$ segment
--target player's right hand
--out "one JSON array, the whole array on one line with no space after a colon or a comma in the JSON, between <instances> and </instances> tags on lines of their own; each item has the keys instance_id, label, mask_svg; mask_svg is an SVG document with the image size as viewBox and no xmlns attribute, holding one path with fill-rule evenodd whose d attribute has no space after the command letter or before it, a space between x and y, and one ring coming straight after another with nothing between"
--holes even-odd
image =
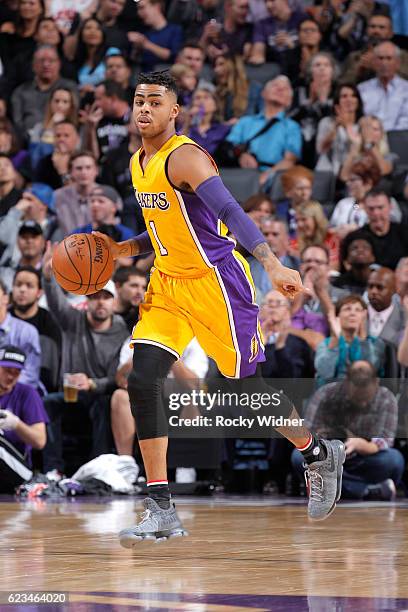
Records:
<instances>
[{"instance_id":1,"label":"player's right hand","mask_svg":"<svg viewBox=\"0 0 408 612\"><path fill-rule=\"evenodd\" d=\"M92 231L92 234L99 237L100 239L104 240L111 252L114 261L120 257L120 245L109 236L101 232L96 231Z\"/></svg>"}]
</instances>

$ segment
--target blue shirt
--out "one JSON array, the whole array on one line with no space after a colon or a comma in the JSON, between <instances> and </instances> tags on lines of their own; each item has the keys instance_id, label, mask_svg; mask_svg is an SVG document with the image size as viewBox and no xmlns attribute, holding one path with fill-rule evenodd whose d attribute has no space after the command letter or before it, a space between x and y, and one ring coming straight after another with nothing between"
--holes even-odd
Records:
<instances>
[{"instance_id":1,"label":"blue shirt","mask_svg":"<svg viewBox=\"0 0 408 612\"><path fill-rule=\"evenodd\" d=\"M43 402L37 391L28 385L17 382L12 391L4 395L0 396L0 407L4 410L8 410L20 418L26 425L32 425L41 422L48 423L49 421ZM4 437L20 451L25 457L29 465L31 465L31 446L27 444L13 431L4 431Z\"/></svg>"},{"instance_id":2,"label":"blue shirt","mask_svg":"<svg viewBox=\"0 0 408 612\"><path fill-rule=\"evenodd\" d=\"M121 224L117 224L113 226L120 231L121 235L120 240L124 241L134 237L134 231L126 226ZM91 224L88 224L77 228L71 233L91 233L94 229Z\"/></svg>"},{"instance_id":3,"label":"blue shirt","mask_svg":"<svg viewBox=\"0 0 408 612\"><path fill-rule=\"evenodd\" d=\"M7 313L6 317L0 325L0 348L9 345L13 345L23 350L26 355L26 362L20 376L19 381L37 388L40 386L40 376L41 354L39 335L38 331L34 326Z\"/></svg>"},{"instance_id":4,"label":"blue shirt","mask_svg":"<svg viewBox=\"0 0 408 612\"><path fill-rule=\"evenodd\" d=\"M151 29L143 33L149 41L159 46L170 50L170 57L165 61L168 63L172 63L181 47L183 38L182 28L178 25L174 24L167 24L165 27L158 30ZM157 63L163 63L163 61L156 55L150 51L144 51L142 57L142 71L151 71Z\"/></svg>"},{"instance_id":5,"label":"blue shirt","mask_svg":"<svg viewBox=\"0 0 408 612\"><path fill-rule=\"evenodd\" d=\"M301 155L302 143L301 127L294 121L286 117L283 111L276 116L277 121L264 133L250 143L248 152L252 154L257 158L260 170L265 170L281 161L283 159L286 152L292 153L299 159ZM236 145L243 144L263 128L268 121L263 113L250 116L243 116L232 128L226 140Z\"/></svg>"},{"instance_id":6,"label":"blue shirt","mask_svg":"<svg viewBox=\"0 0 408 612\"><path fill-rule=\"evenodd\" d=\"M83 65L78 71L78 81L80 85L91 85L95 86L101 83L105 78L106 68L104 60L93 69L88 65Z\"/></svg>"}]
</instances>

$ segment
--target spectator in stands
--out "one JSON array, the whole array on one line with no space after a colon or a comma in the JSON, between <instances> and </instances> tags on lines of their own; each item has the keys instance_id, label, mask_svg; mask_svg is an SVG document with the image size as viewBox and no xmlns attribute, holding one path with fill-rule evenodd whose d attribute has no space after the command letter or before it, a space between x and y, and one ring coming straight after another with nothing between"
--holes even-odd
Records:
<instances>
[{"instance_id":1,"label":"spectator in stands","mask_svg":"<svg viewBox=\"0 0 408 612\"><path fill-rule=\"evenodd\" d=\"M345 291L330 284L330 277L329 254L328 249L323 245L314 245L305 248L301 253L300 270L304 286L308 289L308 293L305 292L294 301L292 312L292 320L293 326L299 329L305 329L314 331L326 336L329 330L327 318L328 313L332 307L332 304L336 304L341 298L347 295Z\"/></svg>"},{"instance_id":2,"label":"spectator in stands","mask_svg":"<svg viewBox=\"0 0 408 612\"><path fill-rule=\"evenodd\" d=\"M22 191L16 187L16 182L17 178L11 159L5 154L0 152L0 218L7 214L11 208L15 206L21 197Z\"/></svg>"},{"instance_id":3,"label":"spectator in stands","mask_svg":"<svg viewBox=\"0 0 408 612\"><path fill-rule=\"evenodd\" d=\"M290 253L290 246L288 228L286 222L282 219L271 217L262 218L261 225L261 230L264 235L267 242L273 252L283 265L292 269L299 270L299 258Z\"/></svg>"},{"instance_id":4,"label":"spectator in stands","mask_svg":"<svg viewBox=\"0 0 408 612\"><path fill-rule=\"evenodd\" d=\"M61 374L73 373L71 380L78 390L78 403L65 403L63 393L54 393L47 396L45 400L46 409L50 419L48 441L44 451L44 471L64 471L61 422L62 414L67 410L88 410L93 429L92 456L97 456L110 451L109 436L109 403L110 395L115 386L114 377L116 372L121 346L128 334L127 328L121 317L113 314L115 291L113 282L109 281L105 288L87 298L87 310L78 310L70 306L62 290L52 276L51 265L52 251L50 246L45 256L43 270L44 288L49 308L56 317L63 330Z\"/></svg>"},{"instance_id":5,"label":"spectator in stands","mask_svg":"<svg viewBox=\"0 0 408 612\"><path fill-rule=\"evenodd\" d=\"M249 197L243 204L243 209L251 218L258 227L260 227L262 221L265 217L274 215L276 210L275 206L271 199L264 194L259 193Z\"/></svg>"},{"instance_id":6,"label":"spectator in stands","mask_svg":"<svg viewBox=\"0 0 408 612\"><path fill-rule=\"evenodd\" d=\"M271 179L274 172L290 168L301 155L301 133L299 125L291 119L287 118L285 112L291 105L293 93L290 83L286 76L279 76L271 81L267 82L263 89L264 111L260 114L242 117L233 127L227 138L228 141L235 145L244 145L252 138L247 151L243 152L239 157L239 164L241 168L257 168L261 171L260 178L261 185ZM269 124L270 126L260 137L255 136Z\"/></svg>"},{"instance_id":7,"label":"spectator in stands","mask_svg":"<svg viewBox=\"0 0 408 612\"><path fill-rule=\"evenodd\" d=\"M78 35L78 42L74 59L74 63L77 71L77 79L79 83L80 90L82 94L90 91L94 91L95 86L104 81L106 69L104 59L106 51L106 44L104 31L100 22L95 18L90 17L81 22Z\"/></svg>"},{"instance_id":8,"label":"spectator in stands","mask_svg":"<svg viewBox=\"0 0 408 612\"><path fill-rule=\"evenodd\" d=\"M76 92L76 84L72 81L60 77L61 62L55 48L49 45L43 45L35 51L33 59L34 80L22 84L13 92L12 99L13 122L26 132L37 123L43 120L47 102L50 94L56 89L62 87L68 88Z\"/></svg>"},{"instance_id":9,"label":"spectator in stands","mask_svg":"<svg viewBox=\"0 0 408 612\"><path fill-rule=\"evenodd\" d=\"M40 183L31 183L30 187L23 192L23 199L29 202L29 206L23 217L24 221L33 221L39 224L42 230L45 240L58 241L62 239L63 235L58 226L58 222L54 210L54 204L53 191L48 185Z\"/></svg>"},{"instance_id":10,"label":"spectator in stands","mask_svg":"<svg viewBox=\"0 0 408 612\"><path fill-rule=\"evenodd\" d=\"M392 41L394 34L391 16L384 14L374 13L368 21L366 35L368 39L367 43L363 48L353 52L348 55L344 63L341 78L342 81L355 84L375 77L375 61L374 46L381 41ZM400 65L398 73L403 79L408 79L408 54L406 50L401 50L400 59Z\"/></svg>"},{"instance_id":11,"label":"spectator in stands","mask_svg":"<svg viewBox=\"0 0 408 612\"><path fill-rule=\"evenodd\" d=\"M120 215L122 224L133 229L135 236L145 230L145 225L141 209L136 199L133 186L129 167L131 158L134 154L141 146L141 139L134 121L130 115L128 126L128 138L118 147L113 149L107 156L105 161L102 166L101 175L101 182L110 185L116 189L120 195L123 201L123 208Z\"/></svg>"},{"instance_id":12,"label":"spectator in stands","mask_svg":"<svg viewBox=\"0 0 408 612\"><path fill-rule=\"evenodd\" d=\"M131 84L131 68L129 62L126 57L113 48L107 50L107 52L105 56L106 80L111 80L117 83L125 90L126 100L130 107L133 107L134 93L134 88Z\"/></svg>"},{"instance_id":13,"label":"spectator in stands","mask_svg":"<svg viewBox=\"0 0 408 612\"><path fill-rule=\"evenodd\" d=\"M132 56L133 61L137 58L141 65L142 71L149 71L153 70L156 64L165 62L172 63L180 49L182 44L182 30L179 25L172 23L168 23L165 14L165 5L164 0L139 0L137 7L138 16L144 24L143 33L139 32L128 32L128 38L133 47Z\"/></svg>"},{"instance_id":14,"label":"spectator in stands","mask_svg":"<svg viewBox=\"0 0 408 612\"><path fill-rule=\"evenodd\" d=\"M261 329L265 340L265 356L266 360L262 365L262 375L266 378L305 378L314 376L314 370L312 353L307 343L302 339L293 334L297 332L291 325L290 301L277 291L272 290L268 292L263 301L260 310Z\"/></svg>"},{"instance_id":15,"label":"spectator in stands","mask_svg":"<svg viewBox=\"0 0 408 612\"><path fill-rule=\"evenodd\" d=\"M10 157L11 160L16 172L16 182L18 187L22 187L27 179L31 179L31 169L29 156L22 143L17 131L11 122L6 118L0 120L0 152Z\"/></svg>"},{"instance_id":16,"label":"spectator in stands","mask_svg":"<svg viewBox=\"0 0 408 612\"><path fill-rule=\"evenodd\" d=\"M80 116L85 124L84 142L86 147L93 152L96 159L100 159L102 164L108 152L117 147L127 138L127 126L131 113L131 109L127 103L126 92L119 84L111 80L99 84L95 89L95 102L90 109L81 111Z\"/></svg>"},{"instance_id":17,"label":"spectator in stands","mask_svg":"<svg viewBox=\"0 0 408 612\"><path fill-rule=\"evenodd\" d=\"M127 327L130 334L138 319L139 311L139 304L143 301L147 285L146 275L138 270L131 266L117 268L113 276L113 280L115 284L116 292L116 296L114 302L114 312L122 317Z\"/></svg>"},{"instance_id":18,"label":"spectator in stands","mask_svg":"<svg viewBox=\"0 0 408 612\"><path fill-rule=\"evenodd\" d=\"M402 257L399 261L395 271L396 293L401 302L408 293L408 257Z\"/></svg>"},{"instance_id":19,"label":"spectator in stands","mask_svg":"<svg viewBox=\"0 0 408 612\"><path fill-rule=\"evenodd\" d=\"M342 486L342 497L356 499L371 499L394 500L396 496L396 486L400 482L404 469L404 458L398 450L392 448L397 431L398 417L398 403L392 392L379 384L375 368L370 362L358 359L348 367L346 380L325 385L314 394L309 403L308 412L311 416L310 424L319 436L327 438L339 438L344 440L346 449L346 460L344 467ZM299 476L303 476L302 457L300 451L294 450L292 456L292 463Z\"/></svg>"},{"instance_id":20,"label":"spectator in stands","mask_svg":"<svg viewBox=\"0 0 408 612\"><path fill-rule=\"evenodd\" d=\"M193 93L191 106L186 113L186 119L182 131L216 158L217 150L220 144L224 141L230 130L230 126L220 121L218 109L218 101L213 88L204 88L204 86L199 86Z\"/></svg>"},{"instance_id":21,"label":"spectator in stands","mask_svg":"<svg viewBox=\"0 0 408 612\"><path fill-rule=\"evenodd\" d=\"M319 122L316 140L316 148L319 158L316 166L316 170L331 171L337 176L347 156L353 139L358 132L358 122L363 114L363 107L361 98L358 89L353 85L344 84L339 87L334 96L334 116L330 117L325 117Z\"/></svg>"},{"instance_id":22,"label":"spectator in stands","mask_svg":"<svg viewBox=\"0 0 408 612\"><path fill-rule=\"evenodd\" d=\"M317 382L320 387L335 379L345 378L348 364L363 359L369 361L380 376L384 374L385 344L381 338L375 338L367 334L367 305L359 295L348 295L338 301L334 309L328 315L331 331L331 335L320 343L316 349L315 364Z\"/></svg>"},{"instance_id":23,"label":"spectator in stands","mask_svg":"<svg viewBox=\"0 0 408 612\"><path fill-rule=\"evenodd\" d=\"M39 307L39 301L42 295L41 274L37 269L31 266L21 266L16 270L12 285L11 304L9 311L12 316L22 320L34 326L39 334L41 349L41 360L40 379L47 393L58 391L59 381L59 372L61 357L61 331L54 316L49 310Z\"/></svg>"},{"instance_id":24,"label":"spectator in stands","mask_svg":"<svg viewBox=\"0 0 408 612\"><path fill-rule=\"evenodd\" d=\"M80 143L80 139L78 131L75 125L66 119L56 123L54 130L54 149L52 153L42 158L39 163L35 171L35 181L47 184L54 189L58 189L69 182L69 161L71 156L79 147Z\"/></svg>"},{"instance_id":25,"label":"spectator in stands","mask_svg":"<svg viewBox=\"0 0 408 612\"><path fill-rule=\"evenodd\" d=\"M348 155L344 161L340 174L341 181L346 182L350 174L351 165L357 161L362 157L371 156L371 163L378 165L381 175L384 176L391 174L393 167L393 162L396 156L390 152L387 136L379 119L371 115L363 116L359 121L359 132L351 134L351 143Z\"/></svg>"},{"instance_id":26,"label":"spectator in stands","mask_svg":"<svg viewBox=\"0 0 408 612\"><path fill-rule=\"evenodd\" d=\"M39 385L41 354L39 335L37 330L31 325L12 316L8 311L9 298L8 291L1 278L0 281L0 348L4 348L10 345L16 346L25 353L26 359L21 374L20 382L31 385L36 389Z\"/></svg>"},{"instance_id":27,"label":"spectator in stands","mask_svg":"<svg viewBox=\"0 0 408 612\"><path fill-rule=\"evenodd\" d=\"M193 70L198 79L200 77L203 70L205 58L205 53L203 49L196 43L190 41L185 43L181 48L177 56L176 61L178 63L184 64Z\"/></svg>"},{"instance_id":28,"label":"spectator in stands","mask_svg":"<svg viewBox=\"0 0 408 612\"><path fill-rule=\"evenodd\" d=\"M406 323L406 316L404 308L399 301L393 300L396 291L395 276L394 271L381 267L375 270L372 270L369 276L367 286L368 308L368 333L373 337L379 337L392 344L397 348L401 339Z\"/></svg>"},{"instance_id":29,"label":"spectator in stands","mask_svg":"<svg viewBox=\"0 0 408 612\"><path fill-rule=\"evenodd\" d=\"M367 193L365 197L365 209L368 219L368 223L356 231L349 234L350 238L364 238L368 235L374 246L375 260L377 264L394 270L401 258L408 255L408 231L405 223L395 223L391 221L391 203L389 195L379 187Z\"/></svg>"},{"instance_id":30,"label":"spectator in stands","mask_svg":"<svg viewBox=\"0 0 408 612\"><path fill-rule=\"evenodd\" d=\"M224 3L224 15L222 23L214 20L207 23L200 39L200 43L205 50L208 58L213 61L218 55L228 53L232 55L241 55L245 61L250 57L252 46L252 32L253 28L252 24L248 22L249 8L249 0L226 0Z\"/></svg>"},{"instance_id":31,"label":"spectator in stands","mask_svg":"<svg viewBox=\"0 0 408 612\"><path fill-rule=\"evenodd\" d=\"M74 233L90 233L93 231L98 231L109 234L112 238L119 242L133 238L133 230L121 224L117 218L118 210L122 205L120 197L116 190L108 185L96 185L89 194L91 223L74 229Z\"/></svg>"},{"instance_id":32,"label":"spectator in stands","mask_svg":"<svg viewBox=\"0 0 408 612\"><path fill-rule=\"evenodd\" d=\"M59 226L64 236L73 232L74 228L80 225L84 225L90 222L89 200L89 196L96 183L96 178L98 174L98 166L95 157L90 151L82 150L73 153L70 157L68 169L70 179L70 184L55 191L55 208L58 220Z\"/></svg>"},{"instance_id":33,"label":"spectator in stands","mask_svg":"<svg viewBox=\"0 0 408 612\"><path fill-rule=\"evenodd\" d=\"M281 56L280 60L281 64L282 72L287 75L291 82L300 84L306 80L308 67L312 58L320 51L322 36L318 23L312 18L306 18L298 25L298 45L292 48L289 48L281 52Z\"/></svg>"},{"instance_id":34,"label":"spectator in stands","mask_svg":"<svg viewBox=\"0 0 408 612\"><path fill-rule=\"evenodd\" d=\"M39 23L44 14L44 4L43 0L21 0L18 4L16 18L14 22L6 22L2 24L2 31L8 33L6 46L7 50L7 54L5 61L12 59L18 55L34 47L35 43L35 36L37 29Z\"/></svg>"},{"instance_id":35,"label":"spectator in stands","mask_svg":"<svg viewBox=\"0 0 408 612\"><path fill-rule=\"evenodd\" d=\"M367 215L364 206L366 194L380 181L380 169L371 156L366 156L351 165L347 174L346 183L348 192L348 196L340 200L336 205L333 211L330 221L331 228L334 228L338 236L342 239L349 233L364 225L367 221Z\"/></svg>"},{"instance_id":36,"label":"spectator in stands","mask_svg":"<svg viewBox=\"0 0 408 612\"><path fill-rule=\"evenodd\" d=\"M319 202L311 200L298 208L296 212L297 234L296 238L291 239L291 247L295 253L301 253L307 246L323 245L329 250L329 261L331 269L338 269L339 265L339 240L337 235L329 227L329 223L322 207Z\"/></svg>"},{"instance_id":37,"label":"spectator in stands","mask_svg":"<svg viewBox=\"0 0 408 612\"><path fill-rule=\"evenodd\" d=\"M29 131L30 149L30 155L32 166L36 167L40 159L46 155L52 153L54 142L56 124L64 120L76 125L78 120L78 112L76 100L72 91L66 88L60 88L53 91L47 104L43 121L39 122Z\"/></svg>"},{"instance_id":38,"label":"spectator in stands","mask_svg":"<svg viewBox=\"0 0 408 612\"><path fill-rule=\"evenodd\" d=\"M279 63L282 61L282 52L295 47L298 42L298 32L299 24L308 16L301 10L292 10L289 4L288 0L267 0L266 5L270 16L255 24L254 31L252 52L248 62L255 64L262 64L266 61L275 61Z\"/></svg>"},{"instance_id":39,"label":"spectator in stands","mask_svg":"<svg viewBox=\"0 0 408 612\"><path fill-rule=\"evenodd\" d=\"M307 167L314 168L317 162L316 149L316 138L319 121L332 114L333 104L334 85L338 70L333 57L329 53L319 52L310 59L306 69L306 84L295 89L295 95L291 113L291 117L301 125L303 139L302 160Z\"/></svg>"},{"instance_id":40,"label":"spectator in stands","mask_svg":"<svg viewBox=\"0 0 408 612\"><path fill-rule=\"evenodd\" d=\"M368 279L371 271L371 266L375 263L374 246L368 236L364 238L353 238L350 234L341 242L340 253L340 257L344 270L339 276L332 279L332 284L336 287L340 288L350 293L362 295L366 292Z\"/></svg>"},{"instance_id":41,"label":"spectator in stands","mask_svg":"<svg viewBox=\"0 0 408 612\"><path fill-rule=\"evenodd\" d=\"M244 64L241 57L221 54L217 56L214 61L214 81L216 85L216 91L218 99L220 103L220 110L223 120L233 124L239 118L243 115L248 115L255 114L261 111L263 104L261 94L262 89L260 84L254 81L249 81L246 73Z\"/></svg>"},{"instance_id":42,"label":"spectator in stands","mask_svg":"<svg viewBox=\"0 0 408 612\"><path fill-rule=\"evenodd\" d=\"M282 173L281 178L282 186L286 199L279 201L277 205L277 215L288 223L290 237L295 237L297 227L295 213L300 207L311 199L313 178L313 172L307 168L300 165L296 165Z\"/></svg>"},{"instance_id":43,"label":"spectator in stands","mask_svg":"<svg viewBox=\"0 0 408 612\"><path fill-rule=\"evenodd\" d=\"M19 381L21 372L25 365L26 355L18 346L6 345L0 351L0 400L2 408L0 415L0 429L2 433L0 440L2 451L0 463L0 493L14 493L15 488L23 482L30 480L32 476L31 465L31 452L32 448L41 450L45 446L46 440L46 425L48 418L42 401L37 391L30 386ZM1 443L2 436L8 442L7 446ZM18 454L13 451L17 450Z\"/></svg>"},{"instance_id":44,"label":"spectator in stands","mask_svg":"<svg viewBox=\"0 0 408 612\"><path fill-rule=\"evenodd\" d=\"M358 87L364 103L365 113L376 116L381 120L385 130L403 130L408 128L408 81L398 76L398 72L400 65L400 49L391 42L384 42L379 44L374 48L376 77L362 83Z\"/></svg>"},{"instance_id":45,"label":"spectator in stands","mask_svg":"<svg viewBox=\"0 0 408 612\"><path fill-rule=\"evenodd\" d=\"M170 72L173 77L176 81L178 88L179 95L178 96L178 103L183 109L191 104L192 99L192 95L198 84L198 78L192 69L185 65L180 63L176 63L171 67Z\"/></svg>"},{"instance_id":46,"label":"spectator in stands","mask_svg":"<svg viewBox=\"0 0 408 612\"><path fill-rule=\"evenodd\" d=\"M64 46L64 54L71 62L75 56L78 43L79 34L79 30L81 23L81 19L85 19L91 17L97 20L102 25L105 35L105 39L106 47L116 47L127 54L129 50L129 45L126 34L118 25L118 19L122 12L125 6L126 0L99 0L96 11L89 14L89 11L85 12L77 13L74 17L70 33L65 37Z\"/></svg>"},{"instance_id":47,"label":"spectator in stands","mask_svg":"<svg viewBox=\"0 0 408 612\"><path fill-rule=\"evenodd\" d=\"M199 40L208 21L221 23L223 4L220 0L194 0L190 2L185 2L185 0L171 0L168 6L167 17L170 22L179 24L183 28L185 39Z\"/></svg>"}]
</instances>

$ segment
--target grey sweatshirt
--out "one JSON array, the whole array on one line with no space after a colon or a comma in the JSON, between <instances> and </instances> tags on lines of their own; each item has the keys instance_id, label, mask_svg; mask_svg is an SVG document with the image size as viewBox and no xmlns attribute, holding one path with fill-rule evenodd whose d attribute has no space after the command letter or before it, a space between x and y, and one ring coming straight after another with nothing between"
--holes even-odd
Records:
<instances>
[{"instance_id":1,"label":"grey sweatshirt","mask_svg":"<svg viewBox=\"0 0 408 612\"><path fill-rule=\"evenodd\" d=\"M62 360L61 375L66 372L75 373L83 373L95 380L97 393L110 393L116 385L114 380L118 364L121 346L129 334L125 323L120 315L113 315L111 327L107 331L95 332L89 325L86 311L77 310L70 305L63 291L53 277L49 282L43 277L43 285L47 299L48 307L55 317L63 332L62 349ZM93 333L98 335L97 347L95 343Z\"/></svg>"}]
</instances>

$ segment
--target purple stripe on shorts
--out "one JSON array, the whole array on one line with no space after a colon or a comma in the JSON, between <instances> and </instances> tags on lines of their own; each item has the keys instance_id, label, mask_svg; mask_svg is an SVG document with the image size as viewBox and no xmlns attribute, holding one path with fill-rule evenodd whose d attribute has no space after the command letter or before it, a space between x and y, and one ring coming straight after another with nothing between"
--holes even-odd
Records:
<instances>
[{"instance_id":1,"label":"purple stripe on shorts","mask_svg":"<svg viewBox=\"0 0 408 612\"><path fill-rule=\"evenodd\" d=\"M249 280L241 263L231 256L225 264L218 266L218 270L226 291L232 310L236 335L241 356L241 362L239 376L241 378L253 375L256 369L257 364L266 360L259 340L258 329L258 315L259 309L257 305L252 302L252 294Z\"/></svg>"}]
</instances>

